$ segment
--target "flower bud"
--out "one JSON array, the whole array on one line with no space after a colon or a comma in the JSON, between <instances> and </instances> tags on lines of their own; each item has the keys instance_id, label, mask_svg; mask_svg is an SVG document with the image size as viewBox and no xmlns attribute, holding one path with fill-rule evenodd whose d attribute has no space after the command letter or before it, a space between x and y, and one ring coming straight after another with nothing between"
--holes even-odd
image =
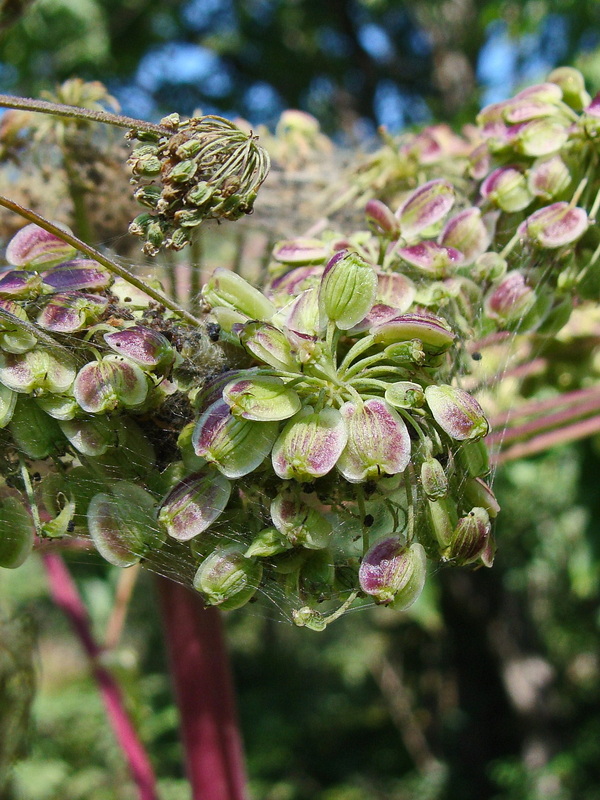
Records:
<instances>
[{"instance_id":1,"label":"flower bud","mask_svg":"<svg viewBox=\"0 0 600 800\"><path fill-rule=\"evenodd\" d=\"M80 292L63 293L53 294L38 316L37 323L40 327L53 332L62 333L72 333L84 329L94 322L98 320L107 307L109 301L104 297L92 294L84 294Z\"/></svg>"},{"instance_id":2,"label":"flower bud","mask_svg":"<svg viewBox=\"0 0 600 800\"><path fill-rule=\"evenodd\" d=\"M301 407L301 402L297 393L286 385L280 378L268 376L253 376L232 381L226 385L223 391L223 398L235 416L259 422L271 421L288 419L299 411Z\"/></svg>"},{"instance_id":3,"label":"flower bud","mask_svg":"<svg viewBox=\"0 0 600 800\"><path fill-rule=\"evenodd\" d=\"M223 306L239 312L251 319L268 321L272 317L276 310L275 306L258 290L253 287L239 275L224 268L217 268L202 291L205 301L212 306L216 307Z\"/></svg>"},{"instance_id":4,"label":"flower bud","mask_svg":"<svg viewBox=\"0 0 600 800\"><path fill-rule=\"evenodd\" d=\"M483 508L474 507L468 515L459 519L444 557L451 560L458 565L466 565L476 562L488 549L490 543L491 527L488 514Z\"/></svg>"},{"instance_id":5,"label":"flower bud","mask_svg":"<svg viewBox=\"0 0 600 800\"><path fill-rule=\"evenodd\" d=\"M6 259L9 264L19 267L35 269L42 265L46 267L53 263L59 263L75 255L75 249L70 245L63 242L60 238L32 223L21 228L12 238L8 244L6 251Z\"/></svg>"},{"instance_id":6,"label":"flower bud","mask_svg":"<svg viewBox=\"0 0 600 800\"><path fill-rule=\"evenodd\" d=\"M455 190L449 182L442 179L435 179L419 187L408 196L396 213L399 220L402 239L413 240L422 232L443 219L453 206L455 199Z\"/></svg>"},{"instance_id":7,"label":"flower bud","mask_svg":"<svg viewBox=\"0 0 600 800\"><path fill-rule=\"evenodd\" d=\"M417 542L407 547L399 538L391 537L382 540L374 545L363 557L359 571L359 581L362 591L373 597L377 604L392 604L394 608L404 610L411 606L419 597L423 589L426 576L426 556L424 548Z\"/></svg>"},{"instance_id":8,"label":"flower bud","mask_svg":"<svg viewBox=\"0 0 600 800\"><path fill-rule=\"evenodd\" d=\"M462 389L443 384L427 386L425 390L426 400L434 418L440 428L452 438L459 441L477 439L486 435L489 430L489 425L482 408L474 397Z\"/></svg>"},{"instance_id":9,"label":"flower bud","mask_svg":"<svg viewBox=\"0 0 600 800\"><path fill-rule=\"evenodd\" d=\"M365 209L365 214L368 225L375 234L383 235L391 239L397 237L399 233L399 224L398 219L387 205L381 201L376 199L372 199L367 202Z\"/></svg>"},{"instance_id":10,"label":"flower bud","mask_svg":"<svg viewBox=\"0 0 600 800\"><path fill-rule=\"evenodd\" d=\"M186 159L175 164L169 172L167 178L174 183L184 183L192 179L196 173L198 166L196 162L190 159Z\"/></svg>"},{"instance_id":11,"label":"flower bud","mask_svg":"<svg viewBox=\"0 0 600 800\"><path fill-rule=\"evenodd\" d=\"M212 404L200 417L196 423L192 439L195 453L216 465L225 476L232 479L238 478L251 472L259 466L271 450L278 434L279 426L276 421L255 422L234 416L226 402L221 399Z\"/></svg>"},{"instance_id":12,"label":"flower bud","mask_svg":"<svg viewBox=\"0 0 600 800\"><path fill-rule=\"evenodd\" d=\"M2 273L0 277L0 298L15 300L22 299L32 299L38 296L40 292L41 283L41 279L38 273L25 270L10 270Z\"/></svg>"},{"instance_id":13,"label":"flower bud","mask_svg":"<svg viewBox=\"0 0 600 800\"><path fill-rule=\"evenodd\" d=\"M272 461L275 472L279 477L285 480L293 478L299 481L309 482L328 473L334 467L346 445L348 436L345 424L340 412L335 409L327 407L318 412L312 411L311 407L305 407L287 423L274 445L272 453Z\"/></svg>"},{"instance_id":14,"label":"flower bud","mask_svg":"<svg viewBox=\"0 0 600 800\"><path fill-rule=\"evenodd\" d=\"M14 391L29 394L33 392L40 394L48 392L61 394L67 391L73 383L76 372L74 362L68 355L45 349L37 348L21 354L5 353L0 352L0 382Z\"/></svg>"},{"instance_id":15,"label":"flower bud","mask_svg":"<svg viewBox=\"0 0 600 800\"><path fill-rule=\"evenodd\" d=\"M569 128L567 124L547 118L537 119L514 126L511 130L511 137L517 151L527 156L538 157L552 154L560 150L567 142L569 138Z\"/></svg>"},{"instance_id":16,"label":"flower bud","mask_svg":"<svg viewBox=\"0 0 600 800\"><path fill-rule=\"evenodd\" d=\"M188 541L205 531L222 513L227 505L231 492L231 483L220 473L208 467L187 477L175 486L162 503L158 515L159 522L166 527L168 534L179 541Z\"/></svg>"},{"instance_id":17,"label":"flower bud","mask_svg":"<svg viewBox=\"0 0 600 800\"><path fill-rule=\"evenodd\" d=\"M472 269L471 273L472 279L480 283L487 282L493 282L497 281L505 275L507 270L507 261L497 253L493 252L487 252L478 257Z\"/></svg>"},{"instance_id":18,"label":"flower bud","mask_svg":"<svg viewBox=\"0 0 600 800\"><path fill-rule=\"evenodd\" d=\"M250 545L244 554L247 558L260 557L269 557L280 554L292 548L293 544L275 527L269 527L258 533L253 539Z\"/></svg>"},{"instance_id":19,"label":"flower bud","mask_svg":"<svg viewBox=\"0 0 600 800\"><path fill-rule=\"evenodd\" d=\"M68 261L42 273L43 289L47 292L66 292L88 290L100 290L108 288L112 282L112 275L108 270L104 269L95 261L86 259L77 259Z\"/></svg>"},{"instance_id":20,"label":"flower bud","mask_svg":"<svg viewBox=\"0 0 600 800\"><path fill-rule=\"evenodd\" d=\"M571 176L568 167L559 155L555 155L549 158L538 159L533 165L529 171L528 176L528 188L531 193L545 200L550 200L564 192L571 183Z\"/></svg>"},{"instance_id":21,"label":"flower bud","mask_svg":"<svg viewBox=\"0 0 600 800\"><path fill-rule=\"evenodd\" d=\"M447 547L450 541L457 522L457 512L456 505L450 496L446 496L435 499L431 499L427 498L426 511L430 530L439 546L443 548Z\"/></svg>"},{"instance_id":22,"label":"flower bud","mask_svg":"<svg viewBox=\"0 0 600 800\"><path fill-rule=\"evenodd\" d=\"M334 256L328 263L323 274L319 291L319 309L322 327L326 325L326 320L334 321L339 329L346 330L362 320L368 313L375 300L377 289L377 276L373 267L355 253L342 251Z\"/></svg>"},{"instance_id":23,"label":"flower bud","mask_svg":"<svg viewBox=\"0 0 600 800\"><path fill-rule=\"evenodd\" d=\"M346 480L353 484L403 472L410 461L411 447L410 437L405 423L395 410L382 398L369 398L360 406L354 402L347 402L341 407L340 411L345 423L348 436L346 445L337 462L337 467Z\"/></svg>"},{"instance_id":24,"label":"flower bud","mask_svg":"<svg viewBox=\"0 0 600 800\"><path fill-rule=\"evenodd\" d=\"M0 567L12 569L17 568L22 565L32 551L34 543L34 530L31 518L21 501L15 497L11 496L4 498L0 503Z\"/></svg>"},{"instance_id":25,"label":"flower bud","mask_svg":"<svg viewBox=\"0 0 600 800\"><path fill-rule=\"evenodd\" d=\"M416 364L420 365L425 363L427 357L421 341L417 339L399 342L388 345L384 350L385 357L397 364Z\"/></svg>"},{"instance_id":26,"label":"flower bud","mask_svg":"<svg viewBox=\"0 0 600 800\"><path fill-rule=\"evenodd\" d=\"M318 511L310 506L296 493L289 491L281 490L272 502L270 508L270 513L274 526L288 541L292 547L303 547L309 549L320 549L328 545L332 531L331 523Z\"/></svg>"},{"instance_id":27,"label":"flower bud","mask_svg":"<svg viewBox=\"0 0 600 800\"><path fill-rule=\"evenodd\" d=\"M0 383L0 429L6 427L10 421L13 415L17 399L17 393Z\"/></svg>"},{"instance_id":28,"label":"flower bud","mask_svg":"<svg viewBox=\"0 0 600 800\"><path fill-rule=\"evenodd\" d=\"M466 501L474 506L482 508L488 513L489 517L495 518L500 511L500 507L492 490L484 481L479 478L470 478L465 481L464 488L464 496Z\"/></svg>"},{"instance_id":29,"label":"flower bud","mask_svg":"<svg viewBox=\"0 0 600 800\"><path fill-rule=\"evenodd\" d=\"M416 293L416 289L412 281L408 278L400 273L395 272L393 273L377 273L378 285L376 299L378 303L395 308L397 314L401 314L409 310L415 298Z\"/></svg>"},{"instance_id":30,"label":"flower bud","mask_svg":"<svg viewBox=\"0 0 600 800\"><path fill-rule=\"evenodd\" d=\"M278 316L282 321L284 326L289 329L288 334L292 331L305 339L305 343L315 339L319 326L319 302L318 291L315 287L304 291L288 304L279 312ZM300 362L304 363L307 347L303 346L297 347L299 341L290 339L291 343L297 351L296 356Z\"/></svg>"},{"instance_id":31,"label":"flower bud","mask_svg":"<svg viewBox=\"0 0 600 800\"><path fill-rule=\"evenodd\" d=\"M159 549L165 541L164 533L157 523L155 515L155 504L151 495L137 485L124 481L118 481L111 487L109 492L96 494L90 501L87 514L89 532L96 548L102 557L115 566L126 567L138 563L151 549Z\"/></svg>"},{"instance_id":32,"label":"flower bud","mask_svg":"<svg viewBox=\"0 0 600 800\"><path fill-rule=\"evenodd\" d=\"M117 434L111 423L104 418L93 418L89 419L66 420L58 422L62 432L76 450L85 455L95 457L102 455L112 446L117 445Z\"/></svg>"},{"instance_id":33,"label":"flower bud","mask_svg":"<svg viewBox=\"0 0 600 800\"><path fill-rule=\"evenodd\" d=\"M481 477L486 475L490 472L489 454L488 447L482 439L474 441L464 440L456 451L458 460L464 469L473 477Z\"/></svg>"},{"instance_id":34,"label":"flower bud","mask_svg":"<svg viewBox=\"0 0 600 800\"><path fill-rule=\"evenodd\" d=\"M585 89L585 84L583 76L578 70L572 67L564 66L553 70L548 77L548 81L558 85L562 91L563 101L576 111L580 113L591 101L590 95Z\"/></svg>"},{"instance_id":35,"label":"flower bud","mask_svg":"<svg viewBox=\"0 0 600 800\"><path fill-rule=\"evenodd\" d=\"M196 572L193 582L194 588L202 594L206 603L210 605L217 605L224 610L229 610L241 607L249 601L259 587L262 576L262 564L244 556L240 549L233 547L219 547L204 560Z\"/></svg>"},{"instance_id":36,"label":"flower bud","mask_svg":"<svg viewBox=\"0 0 600 800\"><path fill-rule=\"evenodd\" d=\"M28 323L28 317L26 311L17 302L10 300L0 299L0 308L12 315L13 319L9 317L0 317L0 349L8 353L21 354L35 347L37 343L37 339L29 330L25 330L19 323L21 322Z\"/></svg>"}]
</instances>

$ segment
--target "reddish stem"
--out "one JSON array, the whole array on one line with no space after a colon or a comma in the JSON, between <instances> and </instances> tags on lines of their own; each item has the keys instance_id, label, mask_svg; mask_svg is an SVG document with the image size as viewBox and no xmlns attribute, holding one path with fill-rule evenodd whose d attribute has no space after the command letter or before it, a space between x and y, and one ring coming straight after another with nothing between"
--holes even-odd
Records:
<instances>
[{"instance_id":1,"label":"reddish stem","mask_svg":"<svg viewBox=\"0 0 600 800\"><path fill-rule=\"evenodd\" d=\"M528 439L534 435L569 423L581 417L586 417L600 410L600 393L596 392L594 396L581 402L571 405L566 408L551 414L546 414L536 419L495 432L488 436L487 441L491 444L499 442L504 446L509 443L523 438Z\"/></svg>"},{"instance_id":2,"label":"reddish stem","mask_svg":"<svg viewBox=\"0 0 600 800\"><path fill-rule=\"evenodd\" d=\"M56 553L43 553L42 557L48 578L52 598L68 618L81 644L89 658L94 676L104 701L109 719L133 778L138 788L138 796L140 800L158 800L155 787L155 778L150 761L126 711L122 694L118 685L111 674L101 663L102 650L93 637L87 611L75 584L61 556Z\"/></svg>"},{"instance_id":3,"label":"reddish stem","mask_svg":"<svg viewBox=\"0 0 600 800\"><path fill-rule=\"evenodd\" d=\"M505 463L541 452L555 446L588 437L600 432L600 416L595 416L565 427L542 434L526 442L518 443L504 451L492 456L491 461L496 464Z\"/></svg>"},{"instance_id":4,"label":"reddish stem","mask_svg":"<svg viewBox=\"0 0 600 800\"><path fill-rule=\"evenodd\" d=\"M545 411L553 410L567 405L573 407L588 400L589 398L598 397L600 393L600 386L594 386L583 389L580 389L546 398L542 400L534 400L499 414L489 420L492 428L495 429L503 428L516 419L531 416L535 416Z\"/></svg>"},{"instance_id":5,"label":"reddish stem","mask_svg":"<svg viewBox=\"0 0 600 800\"><path fill-rule=\"evenodd\" d=\"M171 673L180 715L181 735L185 751L188 777L191 783L193 800L246 800L245 773L242 746L235 707L233 685L224 639L219 611L213 607L205 608L199 595L172 581L158 576L158 584L162 608L165 634L171 666Z\"/></svg>"}]
</instances>

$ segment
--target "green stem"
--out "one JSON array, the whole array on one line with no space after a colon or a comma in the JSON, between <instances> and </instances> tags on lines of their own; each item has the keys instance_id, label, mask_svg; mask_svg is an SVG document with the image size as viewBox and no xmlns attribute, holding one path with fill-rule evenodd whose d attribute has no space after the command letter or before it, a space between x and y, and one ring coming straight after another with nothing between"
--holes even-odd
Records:
<instances>
[{"instance_id":1,"label":"green stem","mask_svg":"<svg viewBox=\"0 0 600 800\"><path fill-rule=\"evenodd\" d=\"M158 303L169 309L191 325L195 327L200 327L202 322L161 291L150 286L123 267L91 246L34 212L0 195L0 205L32 222L88 256L106 268L112 273L124 279L129 283L142 291Z\"/></svg>"},{"instance_id":2,"label":"green stem","mask_svg":"<svg viewBox=\"0 0 600 800\"><path fill-rule=\"evenodd\" d=\"M39 512L35 498L33 488L27 467L22 456L19 457L21 474L24 484L27 498L36 533L42 539L42 527Z\"/></svg>"},{"instance_id":3,"label":"green stem","mask_svg":"<svg viewBox=\"0 0 600 800\"><path fill-rule=\"evenodd\" d=\"M103 123L118 127L154 133L160 135L171 135L172 131L168 128L141 120L120 115L105 111L92 110L74 106L30 98L26 98L0 94L0 107L43 113L57 116Z\"/></svg>"},{"instance_id":4,"label":"green stem","mask_svg":"<svg viewBox=\"0 0 600 800\"><path fill-rule=\"evenodd\" d=\"M193 312L197 312L200 304L201 280L203 253L202 233L197 228L192 237L190 252L190 267L191 271L190 282L190 306Z\"/></svg>"},{"instance_id":5,"label":"green stem","mask_svg":"<svg viewBox=\"0 0 600 800\"><path fill-rule=\"evenodd\" d=\"M345 374L350 364L360 355L371 347L374 342L372 336L367 336L354 344L347 353L338 368L338 375L341 377ZM376 360L383 358L383 354L378 354L372 357Z\"/></svg>"},{"instance_id":6,"label":"green stem","mask_svg":"<svg viewBox=\"0 0 600 800\"><path fill-rule=\"evenodd\" d=\"M348 382L349 384L358 391L363 389L375 389L384 391L391 385L387 382L371 378L357 377Z\"/></svg>"}]
</instances>

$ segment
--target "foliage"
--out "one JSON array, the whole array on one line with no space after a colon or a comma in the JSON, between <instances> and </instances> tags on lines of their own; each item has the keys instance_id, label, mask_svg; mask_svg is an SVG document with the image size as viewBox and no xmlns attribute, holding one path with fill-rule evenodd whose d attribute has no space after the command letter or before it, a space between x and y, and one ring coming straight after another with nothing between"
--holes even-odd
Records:
<instances>
[{"instance_id":1,"label":"foliage","mask_svg":"<svg viewBox=\"0 0 600 800\"><path fill-rule=\"evenodd\" d=\"M160 5L144 0L133 3L120 0L38 0L34 3L7 3L5 25L9 26L0 46L3 91L34 95L75 74L90 78L101 74L128 111L147 116L170 112L174 106L187 115L200 108L207 113L241 114L255 122L275 119L285 108L302 108L316 115L330 132L343 128L352 134L356 122L370 120L397 129L403 124L422 124L427 118L468 120L478 107L478 86L515 88L562 63L573 63L577 56L590 79L597 73L597 5L593 2L471 0L461 4L415 0L401 4L388 0L354 0L347 2L232 0L174 0Z\"/></svg>"}]
</instances>

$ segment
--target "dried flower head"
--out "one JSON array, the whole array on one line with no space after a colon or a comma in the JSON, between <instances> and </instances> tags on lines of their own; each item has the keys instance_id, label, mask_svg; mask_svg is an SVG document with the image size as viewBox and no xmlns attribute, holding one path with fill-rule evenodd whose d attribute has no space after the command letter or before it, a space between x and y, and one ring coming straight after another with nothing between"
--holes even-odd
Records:
<instances>
[{"instance_id":1,"label":"dried flower head","mask_svg":"<svg viewBox=\"0 0 600 800\"><path fill-rule=\"evenodd\" d=\"M132 129L129 136L142 142L133 150L129 162L132 172L132 183L137 184L136 199L151 211L137 217L130 227L130 232L145 237L144 251L154 256L162 246L178 251L190 242L193 229L207 218L235 220L252 212L257 192L267 175L270 163L268 155L257 143L257 137L243 132L228 120L215 116L205 116L182 121L176 113L160 121L161 125L172 133L162 135Z\"/></svg>"}]
</instances>

